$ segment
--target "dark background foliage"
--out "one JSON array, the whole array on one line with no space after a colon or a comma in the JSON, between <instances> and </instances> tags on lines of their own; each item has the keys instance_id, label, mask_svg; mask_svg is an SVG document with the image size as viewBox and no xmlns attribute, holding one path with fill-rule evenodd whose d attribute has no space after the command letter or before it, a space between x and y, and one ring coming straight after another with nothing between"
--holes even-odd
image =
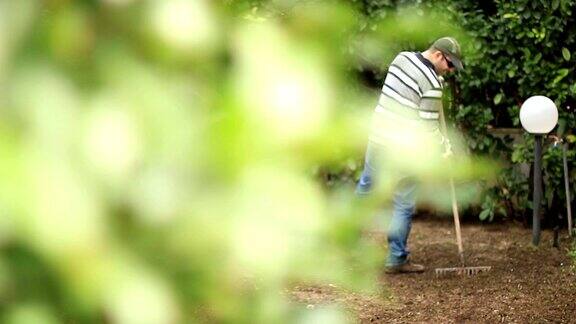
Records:
<instances>
[{"instance_id":1,"label":"dark background foliage","mask_svg":"<svg viewBox=\"0 0 576 324\"><path fill-rule=\"evenodd\" d=\"M445 8L450 14L453 24L462 28L468 37L462 42L466 70L450 80L452 87L449 97L448 117L464 136L469 150L472 154L489 155L500 160L505 167L495 183L486 183L481 205L471 210L482 219L507 217L528 222L531 214L531 180L529 176L533 159L533 139L522 130L519 119L519 110L524 100L534 95L544 95L555 101L559 111L559 126L550 133L568 141L568 158L569 170L575 170L572 131L576 122L573 112L575 106L576 82L572 68L574 64L576 26L573 14L576 1L561 0L547 1L522 0L513 2L495 0L483 1L440 0L436 1L351 0L365 15L368 21L374 21L395 13L404 6L414 6L424 9ZM554 145L554 139L548 138L544 150L545 197L543 205L546 214L555 214L548 217L548 221L559 212L564 215L565 194L563 176L561 145ZM385 74L384 69L375 71L360 71L369 85L379 87ZM571 180L572 196L574 197L574 182Z\"/></svg>"}]
</instances>

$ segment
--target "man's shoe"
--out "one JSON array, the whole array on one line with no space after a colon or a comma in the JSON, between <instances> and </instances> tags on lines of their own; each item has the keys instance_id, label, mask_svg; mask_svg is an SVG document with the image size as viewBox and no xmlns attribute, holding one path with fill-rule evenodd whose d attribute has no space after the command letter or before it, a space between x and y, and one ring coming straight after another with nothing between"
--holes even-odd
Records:
<instances>
[{"instance_id":1,"label":"man's shoe","mask_svg":"<svg viewBox=\"0 0 576 324\"><path fill-rule=\"evenodd\" d=\"M405 263L400 265L392 266L387 266L385 270L386 274L408 273L420 273L424 272L426 268L423 265L412 263L409 261Z\"/></svg>"}]
</instances>

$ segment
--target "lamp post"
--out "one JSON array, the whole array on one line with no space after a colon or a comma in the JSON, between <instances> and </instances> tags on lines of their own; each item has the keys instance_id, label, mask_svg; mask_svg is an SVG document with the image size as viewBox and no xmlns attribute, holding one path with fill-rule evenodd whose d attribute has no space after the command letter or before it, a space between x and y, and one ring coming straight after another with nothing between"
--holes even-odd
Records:
<instances>
[{"instance_id":1,"label":"lamp post","mask_svg":"<svg viewBox=\"0 0 576 324\"><path fill-rule=\"evenodd\" d=\"M539 209L542 196L542 165L541 161L542 153L542 137L553 129L557 123L558 119L558 111L556 106L552 100L544 96L532 96L523 103L520 110L520 120L523 127L527 132L535 135L534 158L534 183L533 206L533 234L532 241L533 245L538 246L540 239L540 220Z\"/></svg>"}]
</instances>

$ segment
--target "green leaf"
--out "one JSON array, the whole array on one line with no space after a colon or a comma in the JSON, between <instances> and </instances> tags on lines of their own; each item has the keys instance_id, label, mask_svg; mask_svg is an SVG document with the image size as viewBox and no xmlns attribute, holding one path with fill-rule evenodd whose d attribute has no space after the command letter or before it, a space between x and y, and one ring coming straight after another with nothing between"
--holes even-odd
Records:
<instances>
[{"instance_id":1,"label":"green leaf","mask_svg":"<svg viewBox=\"0 0 576 324\"><path fill-rule=\"evenodd\" d=\"M506 217L507 217L507 213L505 208L503 207L499 207L498 209L498 213L503 216Z\"/></svg>"},{"instance_id":2,"label":"green leaf","mask_svg":"<svg viewBox=\"0 0 576 324\"><path fill-rule=\"evenodd\" d=\"M488 209L486 209L482 211L479 215L480 220L485 220L489 217L490 213L490 210Z\"/></svg>"},{"instance_id":3,"label":"green leaf","mask_svg":"<svg viewBox=\"0 0 576 324\"><path fill-rule=\"evenodd\" d=\"M525 47L520 49L523 51L523 52L526 59L529 59L531 55L530 49Z\"/></svg>"},{"instance_id":4,"label":"green leaf","mask_svg":"<svg viewBox=\"0 0 576 324\"><path fill-rule=\"evenodd\" d=\"M511 158L512 162L515 163L520 162L521 160L521 152L517 151L513 151Z\"/></svg>"},{"instance_id":5,"label":"green leaf","mask_svg":"<svg viewBox=\"0 0 576 324\"><path fill-rule=\"evenodd\" d=\"M542 53L538 53L538 55L537 53L533 60L533 63L538 63L542 57Z\"/></svg>"},{"instance_id":6,"label":"green leaf","mask_svg":"<svg viewBox=\"0 0 576 324\"><path fill-rule=\"evenodd\" d=\"M503 93L498 93L494 98L493 100L495 105L498 105L501 101L503 97Z\"/></svg>"},{"instance_id":7,"label":"green leaf","mask_svg":"<svg viewBox=\"0 0 576 324\"><path fill-rule=\"evenodd\" d=\"M500 93L495 96L494 99L494 104L496 105L500 103L501 101L502 103L502 99L504 96L504 94L500 92Z\"/></svg>"},{"instance_id":8,"label":"green leaf","mask_svg":"<svg viewBox=\"0 0 576 324\"><path fill-rule=\"evenodd\" d=\"M557 75L558 76L554 79L553 84L555 84L559 82L569 74L569 70L565 68L563 69L558 70Z\"/></svg>"},{"instance_id":9,"label":"green leaf","mask_svg":"<svg viewBox=\"0 0 576 324\"><path fill-rule=\"evenodd\" d=\"M570 52L567 48L563 47L562 49L562 53L563 57L566 61L569 61L571 57L571 53Z\"/></svg>"},{"instance_id":10,"label":"green leaf","mask_svg":"<svg viewBox=\"0 0 576 324\"><path fill-rule=\"evenodd\" d=\"M520 16L516 13L507 13L503 15L504 20L505 19L509 19L511 18L518 19L519 17Z\"/></svg>"}]
</instances>

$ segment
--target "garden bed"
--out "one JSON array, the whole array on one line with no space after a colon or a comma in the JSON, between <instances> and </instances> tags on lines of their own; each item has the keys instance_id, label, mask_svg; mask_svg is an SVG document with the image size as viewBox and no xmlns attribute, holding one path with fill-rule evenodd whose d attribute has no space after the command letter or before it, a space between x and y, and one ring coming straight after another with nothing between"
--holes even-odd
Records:
<instances>
[{"instance_id":1,"label":"garden bed","mask_svg":"<svg viewBox=\"0 0 576 324\"><path fill-rule=\"evenodd\" d=\"M469 266L493 266L492 271L472 277L453 277L436 278L433 268L459 266L452 224L449 219L415 218L410 241L413 261L427 265L428 269L424 274L381 275L379 284L381 291L377 296L346 292L333 286L297 286L291 292L297 302L305 303L311 308L333 302L345 304L354 318L364 323L405 323L424 322L447 323L479 322L530 323L539 322L576 323L576 276L572 261L569 256L570 244L566 231L562 232L560 248L552 247L553 232L543 230L540 247L531 246L531 230L512 223L483 225L473 224L463 224L463 238Z\"/></svg>"}]
</instances>

